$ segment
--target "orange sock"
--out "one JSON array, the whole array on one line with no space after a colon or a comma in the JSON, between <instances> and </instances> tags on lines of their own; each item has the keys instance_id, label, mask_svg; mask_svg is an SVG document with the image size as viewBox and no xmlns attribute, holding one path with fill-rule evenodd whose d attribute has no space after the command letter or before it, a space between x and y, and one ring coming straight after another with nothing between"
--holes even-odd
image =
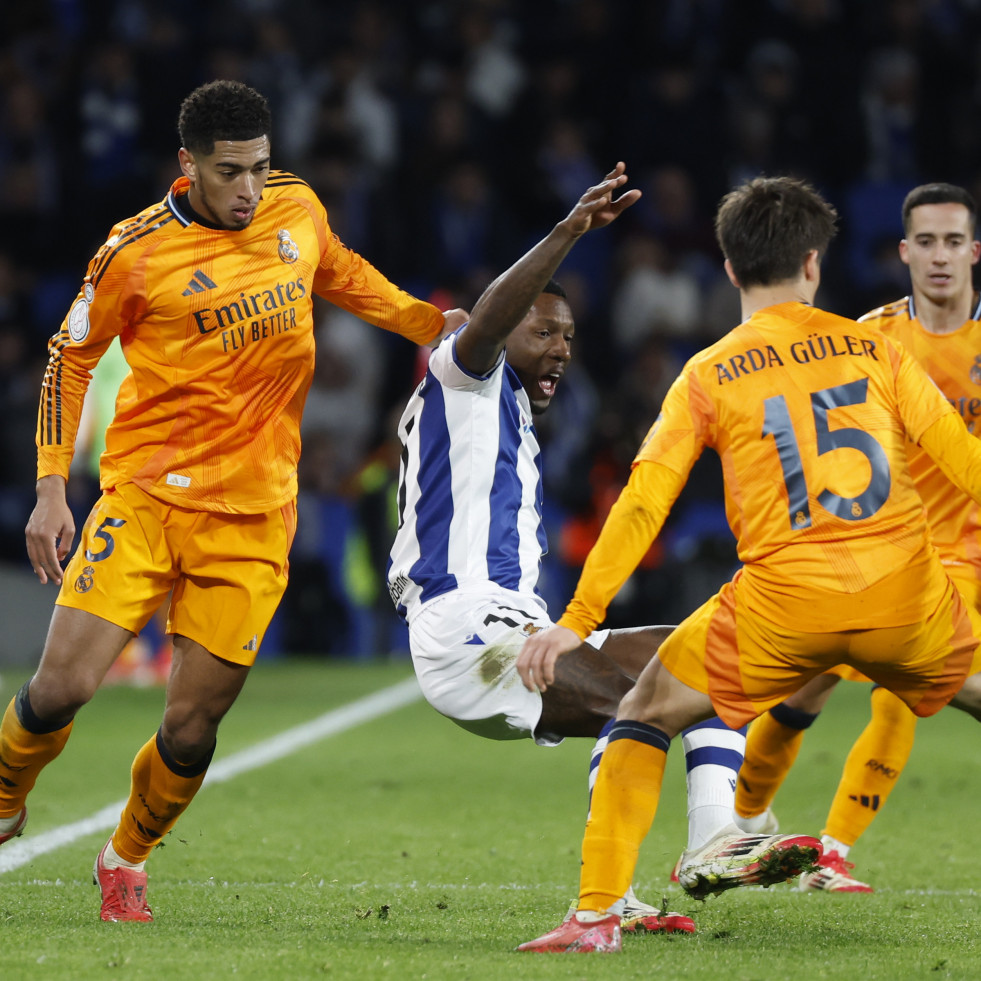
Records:
<instances>
[{"instance_id":1,"label":"orange sock","mask_svg":"<svg viewBox=\"0 0 981 981\"><path fill-rule=\"evenodd\" d=\"M62 752L72 730L73 720L62 720L52 724L38 718L34 713L29 700L29 682L25 684L8 705L0 725L0 818L11 817L19 813L41 770Z\"/></svg>"},{"instance_id":2,"label":"orange sock","mask_svg":"<svg viewBox=\"0 0 981 981\"><path fill-rule=\"evenodd\" d=\"M159 840L174 826L201 786L214 750L198 763L186 765L174 760L167 749L159 732L138 751L132 766L130 794L112 838L112 845L118 855L128 861L136 863L145 861Z\"/></svg>"},{"instance_id":3,"label":"orange sock","mask_svg":"<svg viewBox=\"0 0 981 981\"><path fill-rule=\"evenodd\" d=\"M670 739L661 730L639 722L618 720L610 731L609 742L603 756L591 800L591 809L583 842L579 910L605 911L625 894L632 881L640 846L649 831L657 808Z\"/></svg>"},{"instance_id":4,"label":"orange sock","mask_svg":"<svg viewBox=\"0 0 981 981\"><path fill-rule=\"evenodd\" d=\"M756 719L749 727L744 758L738 777L735 801L735 812L742 817L751 817L762 813L769 807L799 753L805 730L817 716L781 704Z\"/></svg>"},{"instance_id":5,"label":"orange sock","mask_svg":"<svg viewBox=\"0 0 981 981\"><path fill-rule=\"evenodd\" d=\"M871 823L891 792L909 757L914 741L916 717L903 701L887 689L877 687L871 692L872 717L850 752L823 832L849 846L854 844Z\"/></svg>"}]
</instances>

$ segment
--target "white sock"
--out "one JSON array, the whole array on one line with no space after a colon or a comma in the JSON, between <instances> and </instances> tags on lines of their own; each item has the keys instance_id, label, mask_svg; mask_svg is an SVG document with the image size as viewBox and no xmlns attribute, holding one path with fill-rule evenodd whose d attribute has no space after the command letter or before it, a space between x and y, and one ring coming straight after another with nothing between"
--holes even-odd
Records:
<instances>
[{"instance_id":1,"label":"white sock","mask_svg":"<svg viewBox=\"0 0 981 981\"><path fill-rule=\"evenodd\" d=\"M698 850L718 834L723 828L732 823L731 808L724 805L704 805L689 809L688 816L689 830L688 851Z\"/></svg>"},{"instance_id":2,"label":"white sock","mask_svg":"<svg viewBox=\"0 0 981 981\"><path fill-rule=\"evenodd\" d=\"M848 845L828 835L822 835L821 842L825 853L835 851L842 859L847 858L851 846Z\"/></svg>"},{"instance_id":3,"label":"white sock","mask_svg":"<svg viewBox=\"0 0 981 981\"><path fill-rule=\"evenodd\" d=\"M737 775L745 750L745 731L728 729L719 719L713 719L687 730L682 735L682 739L686 762L688 797L688 852L701 848L724 828L733 824L733 816Z\"/></svg>"},{"instance_id":4,"label":"white sock","mask_svg":"<svg viewBox=\"0 0 981 981\"><path fill-rule=\"evenodd\" d=\"M733 819L740 829L748 834L762 834L769 825L772 820L770 809L768 807L765 811L757 815L749 817L744 817L737 814L733 814Z\"/></svg>"},{"instance_id":5,"label":"white sock","mask_svg":"<svg viewBox=\"0 0 981 981\"><path fill-rule=\"evenodd\" d=\"M137 863L131 862L119 856L114 849L111 838L102 855L102 864L105 868L112 869L122 867L134 869L138 871L144 871L145 865L145 860Z\"/></svg>"},{"instance_id":6,"label":"white sock","mask_svg":"<svg viewBox=\"0 0 981 981\"><path fill-rule=\"evenodd\" d=\"M609 911L578 910L575 915L579 923L592 923L604 919L610 915Z\"/></svg>"},{"instance_id":7,"label":"white sock","mask_svg":"<svg viewBox=\"0 0 981 981\"><path fill-rule=\"evenodd\" d=\"M21 816L21 811L19 811L11 817L7 818L0 818L0 834L11 832L20 820Z\"/></svg>"}]
</instances>

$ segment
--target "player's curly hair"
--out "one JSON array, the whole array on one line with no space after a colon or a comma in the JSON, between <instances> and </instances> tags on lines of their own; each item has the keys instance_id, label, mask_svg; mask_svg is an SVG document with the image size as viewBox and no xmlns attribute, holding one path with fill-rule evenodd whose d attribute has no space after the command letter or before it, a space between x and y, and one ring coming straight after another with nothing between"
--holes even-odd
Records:
<instances>
[{"instance_id":1,"label":"player's curly hair","mask_svg":"<svg viewBox=\"0 0 981 981\"><path fill-rule=\"evenodd\" d=\"M975 200L969 191L960 186L941 182L936 182L915 187L905 197L902 208L902 215L904 234L908 237L911 225L911 214L915 208L923 205L952 203L964 206L969 214L971 232L972 236L976 230L977 210Z\"/></svg>"},{"instance_id":2,"label":"player's curly hair","mask_svg":"<svg viewBox=\"0 0 981 981\"><path fill-rule=\"evenodd\" d=\"M836 232L837 211L807 181L789 177L757 177L734 189L723 198L716 215L715 226L718 242L741 287L766 286L795 279L799 276L807 254L814 249L822 257Z\"/></svg>"},{"instance_id":3,"label":"player's curly hair","mask_svg":"<svg viewBox=\"0 0 981 981\"><path fill-rule=\"evenodd\" d=\"M188 95L182 103L178 121L178 129L182 145L187 150L208 156L213 152L216 141L246 141L268 136L271 130L271 113L266 98L250 87L238 81L216 80L200 86Z\"/></svg>"}]
</instances>

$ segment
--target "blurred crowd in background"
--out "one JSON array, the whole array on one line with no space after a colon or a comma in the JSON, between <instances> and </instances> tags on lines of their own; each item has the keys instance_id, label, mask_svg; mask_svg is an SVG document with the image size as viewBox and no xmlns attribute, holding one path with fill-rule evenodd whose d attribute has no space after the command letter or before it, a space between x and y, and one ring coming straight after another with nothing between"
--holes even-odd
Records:
<instances>
[{"instance_id":1,"label":"blurred crowd in background","mask_svg":"<svg viewBox=\"0 0 981 981\"><path fill-rule=\"evenodd\" d=\"M568 599L579 568L671 381L686 358L738 321L738 295L725 278L711 223L716 204L729 187L756 174L792 173L812 180L840 210L841 231L824 265L821 306L852 317L909 292L907 275L897 256L902 196L917 183L942 179L981 190L981 0L196 0L34 0L0 6L0 561L28 568L22 531L34 502L34 426L46 348L80 286L86 264L115 222L162 198L178 174L176 118L180 102L194 86L216 77L241 79L265 93L273 106L273 166L298 173L321 195L338 236L404 288L443 307L471 306L483 288L562 217L583 192L622 158L645 197L608 231L583 240L559 272L577 319L575 357L549 413L540 420L550 547L541 587L557 613ZM406 646L382 583L393 519L398 460L394 423L422 368L414 347L322 304L319 308L316 381L304 416L299 533L291 556L291 582L266 650L367 656ZM663 536L611 609L611 625L678 621L730 574L737 560L722 509L718 460L701 460ZM96 496L94 454L80 451L70 489L79 524Z\"/></svg>"}]
</instances>

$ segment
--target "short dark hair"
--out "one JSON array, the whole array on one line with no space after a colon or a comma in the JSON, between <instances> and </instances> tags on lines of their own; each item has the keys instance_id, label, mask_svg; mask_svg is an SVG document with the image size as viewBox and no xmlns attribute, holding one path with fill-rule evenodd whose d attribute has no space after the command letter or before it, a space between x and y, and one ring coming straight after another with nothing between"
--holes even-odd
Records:
<instances>
[{"instance_id":1,"label":"short dark hair","mask_svg":"<svg viewBox=\"0 0 981 981\"><path fill-rule=\"evenodd\" d=\"M216 80L200 86L187 96L181 106L178 125L182 146L189 151L210 156L217 141L247 141L271 135L271 113L266 98L245 84L236 81Z\"/></svg>"},{"instance_id":2,"label":"short dark hair","mask_svg":"<svg viewBox=\"0 0 981 981\"><path fill-rule=\"evenodd\" d=\"M767 286L794 279L799 275L807 254L815 248L822 257L836 232L837 211L807 181L783 176L755 178L730 191L721 201L715 220L716 237L723 253L729 261L740 287Z\"/></svg>"},{"instance_id":3,"label":"short dark hair","mask_svg":"<svg viewBox=\"0 0 981 981\"><path fill-rule=\"evenodd\" d=\"M922 205L951 203L963 205L969 213L972 237L976 229L977 209L974 198L965 188L947 183L937 182L917 186L906 195L902 207L902 220L905 234L909 234L912 210Z\"/></svg>"},{"instance_id":4,"label":"short dark hair","mask_svg":"<svg viewBox=\"0 0 981 981\"><path fill-rule=\"evenodd\" d=\"M567 300L567 294L565 289L554 279L550 279L542 289L542 293L551 294Z\"/></svg>"}]
</instances>

